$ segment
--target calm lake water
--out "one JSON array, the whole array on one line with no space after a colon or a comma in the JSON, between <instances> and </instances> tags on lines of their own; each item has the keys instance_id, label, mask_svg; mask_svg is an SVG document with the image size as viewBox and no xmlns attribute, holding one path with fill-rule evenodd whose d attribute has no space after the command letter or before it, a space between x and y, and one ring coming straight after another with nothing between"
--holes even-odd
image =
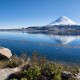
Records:
<instances>
[{"instance_id":1,"label":"calm lake water","mask_svg":"<svg viewBox=\"0 0 80 80\"><path fill-rule=\"evenodd\" d=\"M3 47L9 48L11 50L13 54L17 54L17 55L21 54L22 50L23 52L27 52L27 53L29 56L33 53L31 52L38 51L40 54L41 55L45 56L48 60L52 60L57 62L68 63L80 64L80 38L79 34L78 36L62 35L64 36L60 35L44 34L32 34L28 33L16 32L0 32L0 46Z\"/></svg>"}]
</instances>

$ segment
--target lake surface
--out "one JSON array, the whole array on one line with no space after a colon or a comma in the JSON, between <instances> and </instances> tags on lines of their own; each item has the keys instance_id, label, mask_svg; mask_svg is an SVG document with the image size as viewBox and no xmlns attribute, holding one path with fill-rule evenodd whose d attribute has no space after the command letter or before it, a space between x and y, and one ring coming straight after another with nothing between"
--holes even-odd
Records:
<instances>
[{"instance_id":1,"label":"lake surface","mask_svg":"<svg viewBox=\"0 0 80 80\"><path fill-rule=\"evenodd\" d=\"M52 60L58 62L65 63L80 64L80 36L78 35L74 36L66 35L61 35L45 34L34 34L19 32L0 32L0 46L3 47L9 48L12 52L14 54L20 55L23 50L23 52L27 52L27 53L30 57L31 55L34 51L38 51L40 54L41 55L45 56L48 60Z\"/></svg>"}]
</instances>

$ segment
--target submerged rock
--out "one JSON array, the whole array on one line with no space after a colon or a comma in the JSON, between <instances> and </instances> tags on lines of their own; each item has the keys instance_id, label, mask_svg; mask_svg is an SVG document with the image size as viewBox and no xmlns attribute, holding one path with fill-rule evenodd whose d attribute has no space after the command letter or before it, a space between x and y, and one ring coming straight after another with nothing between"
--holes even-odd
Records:
<instances>
[{"instance_id":1,"label":"submerged rock","mask_svg":"<svg viewBox=\"0 0 80 80\"><path fill-rule=\"evenodd\" d=\"M0 59L9 59L12 55L11 51L7 48L1 47L0 48Z\"/></svg>"}]
</instances>

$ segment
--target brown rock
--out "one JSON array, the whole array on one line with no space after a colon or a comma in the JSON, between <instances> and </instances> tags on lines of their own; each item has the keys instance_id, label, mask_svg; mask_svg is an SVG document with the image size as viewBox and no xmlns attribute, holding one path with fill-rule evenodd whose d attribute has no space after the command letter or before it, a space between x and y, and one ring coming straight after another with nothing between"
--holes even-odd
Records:
<instances>
[{"instance_id":1,"label":"brown rock","mask_svg":"<svg viewBox=\"0 0 80 80\"><path fill-rule=\"evenodd\" d=\"M0 48L0 59L4 59L8 58L9 59L12 55L11 51L7 48L1 47Z\"/></svg>"}]
</instances>

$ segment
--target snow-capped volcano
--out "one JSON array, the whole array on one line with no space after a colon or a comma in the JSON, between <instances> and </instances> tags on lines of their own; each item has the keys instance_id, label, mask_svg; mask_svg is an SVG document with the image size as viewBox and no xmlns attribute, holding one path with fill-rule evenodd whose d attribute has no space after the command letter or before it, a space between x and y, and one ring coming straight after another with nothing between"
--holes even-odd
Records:
<instances>
[{"instance_id":1,"label":"snow-capped volcano","mask_svg":"<svg viewBox=\"0 0 80 80\"><path fill-rule=\"evenodd\" d=\"M77 25L75 22L64 16L60 17L56 20L48 25L51 25L49 26L58 25Z\"/></svg>"}]
</instances>

